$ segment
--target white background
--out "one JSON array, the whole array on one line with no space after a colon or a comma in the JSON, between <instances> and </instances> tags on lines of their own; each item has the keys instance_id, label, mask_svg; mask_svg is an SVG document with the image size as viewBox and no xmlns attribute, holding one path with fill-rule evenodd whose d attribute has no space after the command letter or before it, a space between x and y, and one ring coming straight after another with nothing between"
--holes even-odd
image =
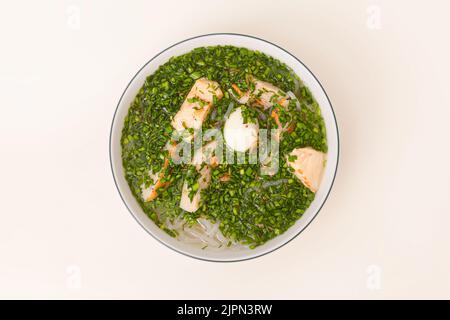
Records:
<instances>
[{"instance_id":1,"label":"white background","mask_svg":"<svg viewBox=\"0 0 450 320\"><path fill-rule=\"evenodd\" d=\"M449 144L450 92L449 85L450 63L448 5L446 1L290 1L83 1L79 0L37 1L2 1L0 15L0 148L0 298L358 298L450 298L450 159ZM175 253L158 243L136 223L120 200L111 175L108 154L109 128L118 99L132 76L149 59L167 46L189 37L212 32L234 32L255 35L280 45L301 59L318 77L333 103L341 134L341 159L335 185L327 202L316 220L293 242L273 253L251 261L227 264L202 262Z\"/></svg>"}]
</instances>

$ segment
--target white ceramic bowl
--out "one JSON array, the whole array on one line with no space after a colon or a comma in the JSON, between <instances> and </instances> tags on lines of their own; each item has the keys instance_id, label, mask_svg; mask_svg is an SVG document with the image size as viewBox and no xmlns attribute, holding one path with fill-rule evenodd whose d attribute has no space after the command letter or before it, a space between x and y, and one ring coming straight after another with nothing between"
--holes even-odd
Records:
<instances>
[{"instance_id":1,"label":"white ceramic bowl","mask_svg":"<svg viewBox=\"0 0 450 320\"><path fill-rule=\"evenodd\" d=\"M171 249L188 256L204 260L228 262L245 260L261 256L279 248L293 239L303 231L313 220L325 202L332 187L338 165L339 147L338 129L334 113L330 102L322 86L309 69L296 57L280 47L267 41L254 37L240 34L220 33L199 36L182 41L164 50L148 61L136 74L131 80L122 95L117 106L112 123L110 138L110 157L112 170L115 183L122 199L128 209L141 226L156 239ZM284 233L254 249L224 250L220 251L206 250L181 242L171 237L155 225L145 214L132 194L124 175L121 157L121 146L120 142L124 119L127 114L130 104L143 84L147 76L155 72L159 66L168 61L170 57L186 53L197 47L210 46L216 45L231 45L260 51L273 57L287 64L300 77L319 103L326 126L328 143L328 158L323 180L314 200L301 219Z\"/></svg>"}]
</instances>

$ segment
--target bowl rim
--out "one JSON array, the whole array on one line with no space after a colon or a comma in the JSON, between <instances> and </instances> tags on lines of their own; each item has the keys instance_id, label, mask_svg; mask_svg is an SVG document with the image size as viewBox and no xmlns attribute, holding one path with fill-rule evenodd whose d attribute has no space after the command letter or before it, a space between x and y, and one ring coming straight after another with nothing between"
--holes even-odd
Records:
<instances>
[{"instance_id":1,"label":"bowl rim","mask_svg":"<svg viewBox=\"0 0 450 320\"><path fill-rule=\"evenodd\" d=\"M109 138L109 158L111 171L115 186L123 203L136 222L149 234L156 240L168 248L176 252L188 257L203 261L221 263L229 263L246 261L261 257L277 250L286 245L299 236L316 218L324 205L327 201L335 182L337 172L339 164L340 152L340 143L339 130L337 121L333 106L322 84L311 70L297 57L282 47L267 40L251 35L238 33L222 32L212 33L204 34L184 39L169 46L159 52L146 62L135 74L128 83L120 97L114 112L111 124ZM155 235L142 224L130 208L124 198L121 192L117 181L112 158L112 143L113 131L116 117L123 98L128 89L135 79L146 66L163 53L176 46L194 39L212 36L221 35L243 37L261 41L280 49L293 58L305 68L317 82L326 98L329 104L335 125L337 142L336 149L336 163L330 186L322 202L308 223L289 239L272 248L257 255L252 255L248 257L226 260L213 259L195 256L171 246Z\"/></svg>"}]
</instances>

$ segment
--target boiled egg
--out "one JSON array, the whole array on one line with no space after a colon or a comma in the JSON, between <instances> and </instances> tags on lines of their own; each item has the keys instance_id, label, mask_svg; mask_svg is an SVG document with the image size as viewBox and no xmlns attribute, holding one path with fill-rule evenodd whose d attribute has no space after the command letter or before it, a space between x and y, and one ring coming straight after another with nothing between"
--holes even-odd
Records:
<instances>
[{"instance_id":1,"label":"boiled egg","mask_svg":"<svg viewBox=\"0 0 450 320\"><path fill-rule=\"evenodd\" d=\"M225 141L229 148L235 151L240 152L244 152L252 148L256 147L258 139L258 135L259 127L257 122L244 123L244 120L242 114L242 107L239 107L231 113L225 123L224 128L224 137Z\"/></svg>"}]
</instances>

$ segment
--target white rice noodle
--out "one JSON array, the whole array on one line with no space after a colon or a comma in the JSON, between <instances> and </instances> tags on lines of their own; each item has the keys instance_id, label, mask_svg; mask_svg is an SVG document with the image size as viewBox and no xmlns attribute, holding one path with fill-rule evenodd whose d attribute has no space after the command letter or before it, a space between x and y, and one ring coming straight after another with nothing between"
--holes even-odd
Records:
<instances>
[{"instance_id":1,"label":"white rice noodle","mask_svg":"<svg viewBox=\"0 0 450 320\"><path fill-rule=\"evenodd\" d=\"M240 104L246 104L248 102L250 98L250 94L248 92L243 94L241 97L237 97L233 91L234 90L229 89L228 92L233 99Z\"/></svg>"},{"instance_id":2,"label":"white rice noodle","mask_svg":"<svg viewBox=\"0 0 450 320\"><path fill-rule=\"evenodd\" d=\"M234 102L230 102L227 109L225 114L224 116L224 120L228 119L228 118L230 114L233 109L234 105Z\"/></svg>"},{"instance_id":3,"label":"white rice noodle","mask_svg":"<svg viewBox=\"0 0 450 320\"><path fill-rule=\"evenodd\" d=\"M173 221L171 221L167 220L165 224L169 229L176 230L181 229L183 227L184 221L181 219L178 218Z\"/></svg>"},{"instance_id":4,"label":"white rice noodle","mask_svg":"<svg viewBox=\"0 0 450 320\"><path fill-rule=\"evenodd\" d=\"M262 184L262 188L267 188L272 186L276 186L287 182L289 181L286 179L280 179L278 180L266 182Z\"/></svg>"},{"instance_id":5,"label":"white rice noodle","mask_svg":"<svg viewBox=\"0 0 450 320\"><path fill-rule=\"evenodd\" d=\"M178 234L177 239L180 241L198 246L202 248L208 247L206 248L224 249L229 247L230 240L223 235L219 228L219 222L214 223L204 218L197 219L197 223L192 226L187 225L181 216L173 221L166 221L165 226ZM231 246L233 247L242 246L232 241Z\"/></svg>"},{"instance_id":6,"label":"white rice noodle","mask_svg":"<svg viewBox=\"0 0 450 320\"><path fill-rule=\"evenodd\" d=\"M294 88L294 92L299 92L300 86L300 82L299 80L294 78L294 84L295 82Z\"/></svg>"},{"instance_id":7,"label":"white rice noodle","mask_svg":"<svg viewBox=\"0 0 450 320\"><path fill-rule=\"evenodd\" d=\"M298 99L292 91L288 91L287 94L290 98L296 102L296 107L299 112L301 109L300 103Z\"/></svg>"}]
</instances>

